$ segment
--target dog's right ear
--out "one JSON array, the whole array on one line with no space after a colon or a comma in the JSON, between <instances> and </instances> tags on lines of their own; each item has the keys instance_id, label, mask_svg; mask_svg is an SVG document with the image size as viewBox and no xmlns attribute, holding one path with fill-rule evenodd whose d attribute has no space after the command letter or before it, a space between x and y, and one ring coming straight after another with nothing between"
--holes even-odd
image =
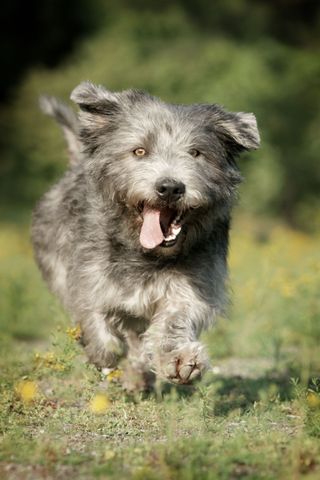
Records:
<instances>
[{"instance_id":1,"label":"dog's right ear","mask_svg":"<svg viewBox=\"0 0 320 480\"><path fill-rule=\"evenodd\" d=\"M108 91L101 86L94 85L90 82L81 82L72 92L70 97L72 101L78 104L80 108L79 121L79 139L85 148L85 152L92 154L103 144L105 135L107 131L114 128L118 121L118 114L121 109L119 94Z\"/></svg>"},{"instance_id":2,"label":"dog's right ear","mask_svg":"<svg viewBox=\"0 0 320 480\"><path fill-rule=\"evenodd\" d=\"M90 114L103 116L111 115L120 111L119 94L108 91L104 87L85 81L78 85L72 92L70 97L72 101L78 104L81 110Z\"/></svg>"}]
</instances>

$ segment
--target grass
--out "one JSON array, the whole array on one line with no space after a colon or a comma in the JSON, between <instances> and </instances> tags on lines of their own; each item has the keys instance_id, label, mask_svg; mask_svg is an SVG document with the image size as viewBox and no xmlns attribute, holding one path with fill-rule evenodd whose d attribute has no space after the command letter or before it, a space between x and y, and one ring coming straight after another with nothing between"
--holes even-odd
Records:
<instances>
[{"instance_id":1,"label":"grass","mask_svg":"<svg viewBox=\"0 0 320 480\"><path fill-rule=\"evenodd\" d=\"M309 236L290 230L279 224L243 218L234 226L230 258L232 294L233 303L228 320L220 320L216 328L204 336L214 367L196 387L163 387L149 396L128 396L121 390L115 375L105 378L86 362L76 341L77 331L71 328L65 314L47 290L33 262L27 227L19 215L19 221L2 220L0 236L0 389L0 477L7 479L75 478L80 479L209 479L318 479L320 475L320 302L319 298L320 276L319 235Z\"/></svg>"}]
</instances>

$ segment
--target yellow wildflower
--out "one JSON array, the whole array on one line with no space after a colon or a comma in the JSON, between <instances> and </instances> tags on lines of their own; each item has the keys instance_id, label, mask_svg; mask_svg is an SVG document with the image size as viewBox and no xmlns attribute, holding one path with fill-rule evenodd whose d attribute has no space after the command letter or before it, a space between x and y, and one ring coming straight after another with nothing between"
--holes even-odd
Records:
<instances>
[{"instance_id":1,"label":"yellow wildflower","mask_svg":"<svg viewBox=\"0 0 320 480\"><path fill-rule=\"evenodd\" d=\"M117 380L122 377L122 371L118 369L114 369L116 370L111 371L106 377L108 381L112 381Z\"/></svg>"},{"instance_id":2,"label":"yellow wildflower","mask_svg":"<svg viewBox=\"0 0 320 480\"><path fill-rule=\"evenodd\" d=\"M44 354L36 353L34 358L36 363L37 367L44 367L57 371L64 371L65 369L65 365L59 359L55 354L54 352L45 352Z\"/></svg>"},{"instance_id":3,"label":"yellow wildflower","mask_svg":"<svg viewBox=\"0 0 320 480\"><path fill-rule=\"evenodd\" d=\"M309 406L309 407L314 408L319 408L320 406L320 395L319 395L314 392L308 392L307 398L307 402Z\"/></svg>"},{"instance_id":4,"label":"yellow wildflower","mask_svg":"<svg viewBox=\"0 0 320 480\"><path fill-rule=\"evenodd\" d=\"M29 403L33 401L38 397L39 393L37 384L33 381L29 380L21 380L15 387L15 391L19 398L25 403Z\"/></svg>"},{"instance_id":5,"label":"yellow wildflower","mask_svg":"<svg viewBox=\"0 0 320 480\"><path fill-rule=\"evenodd\" d=\"M90 409L93 413L98 414L102 414L106 412L106 411L110 406L110 402L107 396L103 394L99 393L101 394L96 394L91 400L89 406Z\"/></svg>"},{"instance_id":6,"label":"yellow wildflower","mask_svg":"<svg viewBox=\"0 0 320 480\"><path fill-rule=\"evenodd\" d=\"M81 329L81 328L78 324L77 326L68 328L66 330L67 335L72 339L74 340L78 340L80 339L82 334Z\"/></svg>"}]
</instances>

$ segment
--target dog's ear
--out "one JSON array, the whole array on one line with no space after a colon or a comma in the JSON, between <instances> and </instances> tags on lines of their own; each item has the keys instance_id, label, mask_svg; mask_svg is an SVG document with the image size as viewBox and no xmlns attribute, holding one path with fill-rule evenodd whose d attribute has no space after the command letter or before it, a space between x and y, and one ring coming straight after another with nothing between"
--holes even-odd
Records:
<instances>
[{"instance_id":1,"label":"dog's ear","mask_svg":"<svg viewBox=\"0 0 320 480\"><path fill-rule=\"evenodd\" d=\"M117 113L120 109L119 98L119 94L108 91L104 87L95 85L90 82L86 81L78 85L72 92L70 97L72 101L78 104L82 111L92 114L103 115L111 115Z\"/></svg>"},{"instance_id":2,"label":"dog's ear","mask_svg":"<svg viewBox=\"0 0 320 480\"><path fill-rule=\"evenodd\" d=\"M215 113L214 126L216 134L236 152L239 153L244 150L253 150L259 148L260 144L260 137L257 125L256 116L252 113L247 113L241 112L235 113L226 111L220 107L214 106Z\"/></svg>"},{"instance_id":3,"label":"dog's ear","mask_svg":"<svg viewBox=\"0 0 320 480\"><path fill-rule=\"evenodd\" d=\"M111 92L100 86L95 85L89 82L83 82L72 91L70 98L79 105L80 109L79 120L79 129L78 134L80 142L85 146L85 152L92 154L103 144L105 135L108 131L114 129L118 122L118 114L121 109L120 94Z\"/></svg>"}]
</instances>

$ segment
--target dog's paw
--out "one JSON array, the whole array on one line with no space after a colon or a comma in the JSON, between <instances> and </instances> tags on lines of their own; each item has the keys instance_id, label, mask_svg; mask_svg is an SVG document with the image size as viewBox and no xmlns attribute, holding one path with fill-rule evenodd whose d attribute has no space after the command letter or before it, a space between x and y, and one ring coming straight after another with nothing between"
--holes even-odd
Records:
<instances>
[{"instance_id":1,"label":"dog's paw","mask_svg":"<svg viewBox=\"0 0 320 480\"><path fill-rule=\"evenodd\" d=\"M155 378L154 373L145 368L145 366L137 362L131 361L128 359L123 362L123 372L120 380L123 388L129 393L147 392L151 390L154 384Z\"/></svg>"},{"instance_id":2,"label":"dog's paw","mask_svg":"<svg viewBox=\"0 0 320 480\"><path fill-rule=\"evenodd\" d=\"M165 354L161 359L159 367L160 375L170 382L177 384L186 384L190 383L197 378L200 377L209 366L209 361L202 345L196 341L185 345L180 348Z\"/></svg>"}]
</instances>

